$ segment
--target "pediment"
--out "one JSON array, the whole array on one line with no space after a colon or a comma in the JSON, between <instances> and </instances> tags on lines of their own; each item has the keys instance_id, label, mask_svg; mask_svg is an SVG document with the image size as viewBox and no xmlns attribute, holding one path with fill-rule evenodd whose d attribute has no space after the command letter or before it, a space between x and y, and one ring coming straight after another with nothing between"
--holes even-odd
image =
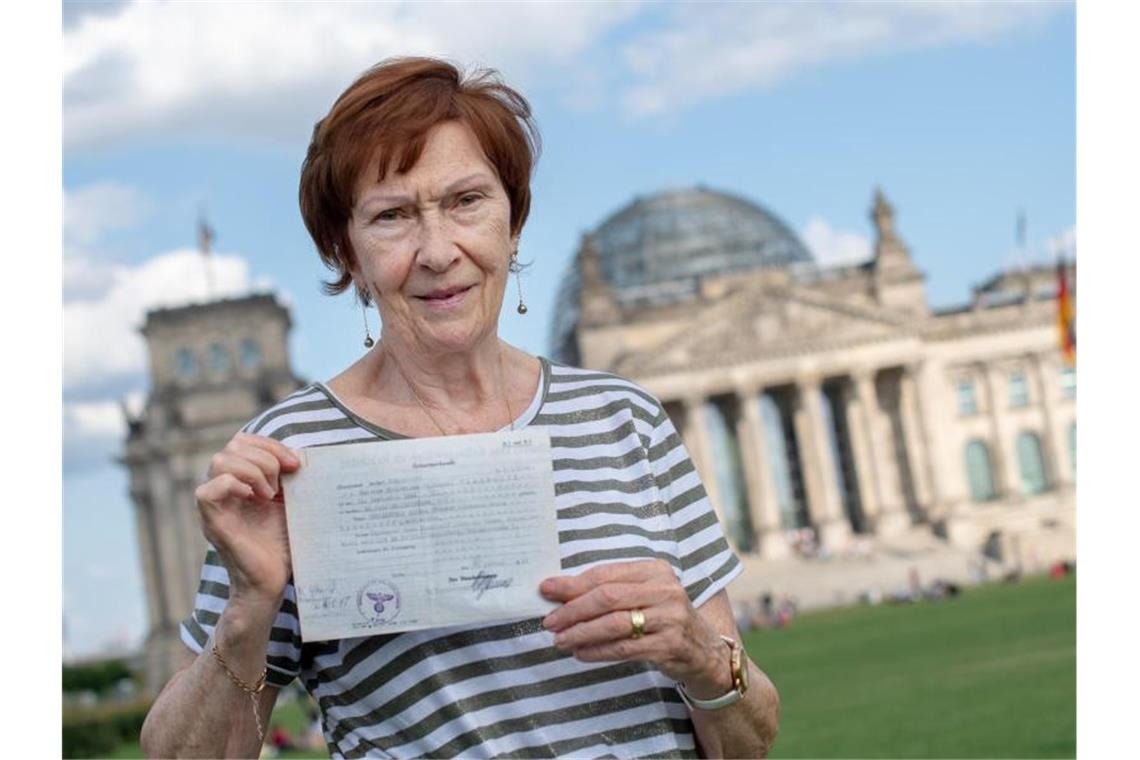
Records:
<instances>
[{"instance_id":1,"label":"pediment","mask_svg":"<svg viewBox=\"0 0 1140 760\"><path fill-rule=\"evenodd\" d=\"M625 355L614 370L628 376L643 376L690 368L735 363L748 358L756 359L829 350L839 346L881 341L913 335L919 326L913 321L872 304L850 301L792 287L754 286L731 293L715 304L694 312L693 320L656 344Z\"/></svg>"}]
</instances>

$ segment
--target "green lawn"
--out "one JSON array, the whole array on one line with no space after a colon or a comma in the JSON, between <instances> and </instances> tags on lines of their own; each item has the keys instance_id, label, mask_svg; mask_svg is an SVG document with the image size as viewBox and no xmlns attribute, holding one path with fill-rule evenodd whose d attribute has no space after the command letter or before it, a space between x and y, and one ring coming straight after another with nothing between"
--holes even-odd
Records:
<instances>
[{"instance_id":1,"label":"green lawn","mask_svg":"<svg viewBox=\"0 0 1140 760\"><path fill-rule=\"evenodd\" d=\"M949 757L974 758L1075 757L1076 749L1076 583L1071 577L1061 582L1038 576L1015 584L968 588L956 599L903 606L856 607L802 615L786 630L753 632L745 636L747 651L776 684L782 700L781 730L772 758L810 757L919 758ZM296 734L304 722L300 702L279 706L272 719ZM113 757L142 757L137 744L123 746ZM281 757L327 757L322 753L287 753Z\"/></svg>"},{"instance_id":2,"label":"green lawn","mask_svg":"<svg viewBox=\"0 0 1140 760\"><path fill-rule=\"evenodd\" d=\"M772 757L1075 757L1076 748L1076 586L1074 578L1058 581L1039 576L1014 584L967 588L959 598L904 606L856 607L804 615L784 630L752 632L744 640L751 656L777 685L782 701L781 730Z\"/></svg>"}]
</instances>

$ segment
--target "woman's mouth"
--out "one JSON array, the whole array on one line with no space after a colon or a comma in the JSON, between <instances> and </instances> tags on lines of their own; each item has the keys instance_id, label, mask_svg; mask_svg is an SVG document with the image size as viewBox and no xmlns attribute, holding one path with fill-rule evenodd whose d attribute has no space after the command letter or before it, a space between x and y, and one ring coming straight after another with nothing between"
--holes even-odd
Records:
<instances>
[{"instance_id":1,"label":"woman's mouth","mask_svg":"<svg viewBox=\"0 0 1140 760\"><path fill-rule=\"evenodd\" d=\"M422 301L431 308L435 308L442 309L452 307L460 303L464 298L466 294L473 286L441 288L420 296L416 296L417 299Z\"/></svg>"}]
</instances>

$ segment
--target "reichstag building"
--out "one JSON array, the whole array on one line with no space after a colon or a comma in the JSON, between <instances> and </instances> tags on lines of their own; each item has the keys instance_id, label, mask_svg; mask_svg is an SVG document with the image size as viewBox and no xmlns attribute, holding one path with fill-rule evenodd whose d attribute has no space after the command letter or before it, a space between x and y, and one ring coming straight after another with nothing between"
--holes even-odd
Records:
<instances>
[{"instance_id":1,"label":"reichstag building","mask_svg":"<svg viewBox=\"0 0 1140 760\"><path fill-rule=\"evenodd\" d=\"M876 191L870 212L875 238L873 258L855 266L819 268L803 244L780 218L748 199L699 187L635 199L585 236L560 291L550 343L556 359L614 372L640 382L663 401L698 467L731 542L740 553L776 560L805 552L839 554L852 547L917 533L1002 561L1073 559L1075 552L1075 373L1064 363L1057 334L1057 274L1053 266L1000 274L976 289L968 305L933 311L925 298L924 279L895 224L893 207Z\"/></svg>"}]
</instances>

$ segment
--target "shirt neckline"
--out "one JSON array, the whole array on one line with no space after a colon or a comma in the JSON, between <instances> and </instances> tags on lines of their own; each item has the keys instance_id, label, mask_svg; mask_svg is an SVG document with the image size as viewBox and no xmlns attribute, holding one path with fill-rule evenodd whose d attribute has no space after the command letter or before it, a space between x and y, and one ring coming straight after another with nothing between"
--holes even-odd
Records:
<instances>
[{"instance_id":1,"label":"shirt neckline","mask_svg":"<svg viewBox=\"0 0 1140 760\"><path fill-rule=\"evenodd\" d=\"M498 432L506 431L512 429L519 430L529 425L537 415L545 401L549 392L551 369L549 360L541 355L536 357L540 363L540 376L534 396L528 406L510 425L500 428ZM360 427L382 438L392 440L413 438L407 435L390 430L368 420L354 411L346 404L322 381L314 381L313 386L324 394L332 404L348 418Z\"/></svg>"}]
</instances>

